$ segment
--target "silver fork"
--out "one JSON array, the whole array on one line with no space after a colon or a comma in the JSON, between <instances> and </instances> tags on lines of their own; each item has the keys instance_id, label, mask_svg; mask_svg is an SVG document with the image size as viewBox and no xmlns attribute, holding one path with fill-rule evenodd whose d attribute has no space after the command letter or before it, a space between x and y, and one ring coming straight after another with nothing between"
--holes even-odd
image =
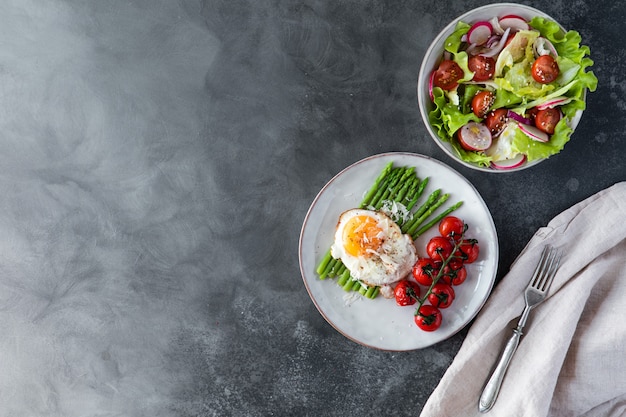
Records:
<instances>
[{"instance_id":1,"label":"silver fork","mask_svg":"<svg viewBox=\"0 0 626 417\"><path fill-rule=\"evenodd\" d=\"M508 341L494 370L483 391L479 401L479 411L482 413L489 411L495 403L505 374L511 360L518 347L522 334L522 330L525 325L531 310L545 299L560 263L561 253L550 245L546 245L543 251L538 264L524 294L526 304L517 326L513 331L513 334Z\"/></svg>"}]
</instances>

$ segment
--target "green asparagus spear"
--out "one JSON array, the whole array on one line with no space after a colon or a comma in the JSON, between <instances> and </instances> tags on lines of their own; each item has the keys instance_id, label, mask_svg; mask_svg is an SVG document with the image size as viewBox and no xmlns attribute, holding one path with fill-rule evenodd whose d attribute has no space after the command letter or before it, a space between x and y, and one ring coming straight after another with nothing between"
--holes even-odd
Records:
<instances>
[{"instance_id":1,"label":"green asparagus spear","mask_svg":"<svg viewBox=\"0 0 626 417\"><path fill-rule=\"evenodd\" d=\"M407 232L430 207L435 203L441 192L441 189L437 189L430 194L428 198L418 209L413 215L413 218L408 222L403 225L401 229L403 233L407 233Z\"/></svg>"},{"instance_id":2,"label":"green asparagus spear","mask_svg":"<svg viewBox=\"0 0 626 417\"><path fill-rule=\"evenodd\" d=\"M380 185L383 181L389 174L392 170L393 162L389 162L383 169L379 175L376 179L373 185L363 199L361 203L360 208L366 208L376 193Z\"/></svg>"},{"instance_id":3,"label":"green asparagus spear","mask_svg":"<svg viewBox=\"0 0 626 417\"><path fill-rule=\"evenodd\" d=\"M439 207L449 198L449 194L444 194L433 204L419 217L407 231L406 233L412 236L415 232L419 226L421 224Z\"/></svg>"},{"instance_id":4,"label":"green asparagus spear","mask_svg":"<svg viewBox=\"0 0 626 417\"><path fill-rule=\"evenodd\" d=\"M454 205L450 207L436 217L424 226L415 232L412 236L413 240L420 236L429 229L434 226L438 223L445 217L460 207L463 203L461 200Z\"/></svg>"}]
</instances>

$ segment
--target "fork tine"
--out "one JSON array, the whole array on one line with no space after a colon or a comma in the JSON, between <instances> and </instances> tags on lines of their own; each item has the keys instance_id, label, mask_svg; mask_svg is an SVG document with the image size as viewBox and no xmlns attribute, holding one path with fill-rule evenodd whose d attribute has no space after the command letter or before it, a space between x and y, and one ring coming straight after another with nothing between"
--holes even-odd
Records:
<instances>
[{"instance_id":1,"label":"fork tine","mask_svg":"<svg viewBox=\"0 0 626 417\"><path fill-rule=\"evenodd\" d=\"M549 245L546 245L543 250L539 261L536 267L532 277L528 285L536 288L537 286L538 279L541 279L541 275L547 258L550 247Z\"/></svg>"},{"instance_id":2,"label":"fork tine","mask_svg":"<svg viewBox=\"0 0 626 417\"><path fill-rule=\"evenodd\" d=\"M560 263L561 252L555 249L551 260L550 265L546 273L547 277L541 289L542 292L547 292L551 285L553 281Z\"/></svg>"},{"instance_id":3,"label":"fork tine","mask_svg":"<svg viewBox=\"0 0 626 417\"><path fill-rule=\"evenodd\" d=\"M541 272L539 280L533 286L535 289L541 292L546 292L549 287L556 272L560 260L560 256L559 251L555 249L550 247L549 253L546 259Z\"/></svg>"},{"instance_id":4,"label":"fork tine","mask_svg":"<svg viewBox=\"0 0 626 417\"><path fill-rule=\"evenodd\" d=\"M550 246L546 245L547 254L541 266L542 266L538 279L533 286L536 289L542 292L544 291L545 284L549 276L549 274L554 258L555 253L554 249Z\"/></svg>"}]
</instances>

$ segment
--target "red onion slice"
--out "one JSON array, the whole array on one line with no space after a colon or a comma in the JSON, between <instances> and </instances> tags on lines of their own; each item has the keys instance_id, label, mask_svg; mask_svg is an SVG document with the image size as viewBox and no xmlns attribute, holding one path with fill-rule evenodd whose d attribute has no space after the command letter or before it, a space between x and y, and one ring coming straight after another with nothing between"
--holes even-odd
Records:
<instances>
[{"instance_id":1,"label":"red onion slice","mask_svg":"<svg viewBox=\"0 0 626 417\"><path fill-rule=\"evenodd\" d=\"M533 124L531 120L517 113L510 110L509 110L507 114L508 117L520 123L526 124L527 125L531 125Z\"/></svg>"},{"instance_id":2,"label":"red onion slice","mask_svg":"<svg viewBox=\"0 0 626 417\"><path fill-rule=\"evenodd\" d=\"M499 41L489 50L480 54L483 56L489 57L493 57L499 54L504 48L506 44L506 42L510 33L510 28L507 28Z\"/></svg>"}]
</instances>

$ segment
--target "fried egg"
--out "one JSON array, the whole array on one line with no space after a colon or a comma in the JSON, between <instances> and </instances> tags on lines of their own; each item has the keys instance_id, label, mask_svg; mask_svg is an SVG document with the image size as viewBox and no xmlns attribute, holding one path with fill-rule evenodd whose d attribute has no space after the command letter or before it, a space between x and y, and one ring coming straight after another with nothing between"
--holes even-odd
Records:
<instances>
[{"instance_id":1,"label":"fried egg","mask_svg":"<svg viewBox=\"0 0 626 417\"><path fill-rule=\"evenodd\" d=\"M334 242L331 247L331 255L336 259L340 259L350 272L353 279L357 279L370 286L382 286L392 284L404 278L411 270L417 259L417 253L411 237L403 233L398 225L388 216L380 212L361 209L351 209L341 214L335 232Z\"/></svg>"}]
</instances>

